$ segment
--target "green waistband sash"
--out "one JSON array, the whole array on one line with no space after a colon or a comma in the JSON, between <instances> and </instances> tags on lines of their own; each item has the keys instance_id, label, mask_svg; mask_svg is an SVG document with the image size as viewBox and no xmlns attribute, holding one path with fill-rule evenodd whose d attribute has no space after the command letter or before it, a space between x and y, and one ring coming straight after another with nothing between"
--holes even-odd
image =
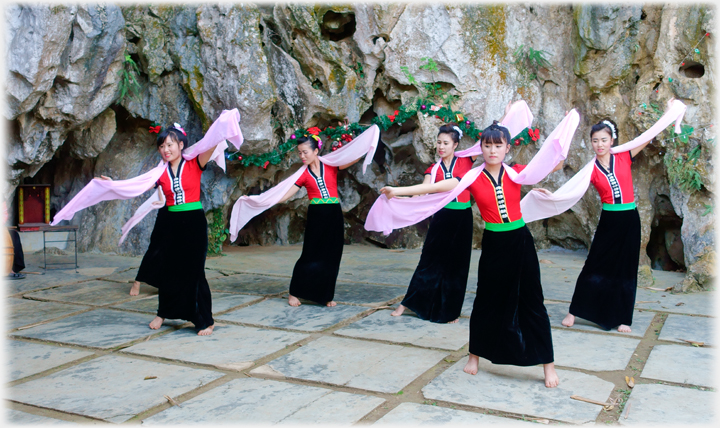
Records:
<instances>
[{"instance_id":1,"label":"green waistband sash","mask_svg":"<svg viewBox=\"0 0 720 428\"><path fill-rule=\"evenodd\" d=\"M636 205L635 201L630 203L620 204L609 204L603 203L603 208L601 209L608 211L624 211L636 209Z\"/></svg>"},{"instance_id":2,"label":"green waistband sash","mask_svg":"<svg viewBox=\"0 0 720 428\"><path fill-rule=\"evenodd\" d=\"M310 199L310 203L311 205L322 204L339 204L340 202L339 198L335 197L332 197L328 198L314 198Z\"/></svg>"},{"instance_id":3,"label":"green waistband sash","mask_svg":"<svg viewBox=\"0 0 720 428\"><path fill-rule=\"evenodd\" d=\"M520 219L512 222L506 223L491 223L485 222L485 229L490 231L497 232L501 232L515 230L521 228L525 225L524 219Z\"/></svg>"},{"instance_id":4,"label":"green waistband sash","mask_svg":"<svg viewBox=\"0 0 720 428\"><path fill-rule=\"evenodd\" d=\"M449 203L443 208L457 210L461 210L466 209L471 207L471 203L469 201L467 202L463 202L453 201Z\"/></svg>"},{"instance_id":5,"label":"green waistband sash","mask_svg":"<svg viewBox=\"0 0 720 428\"><path fill-rule=\"evenodd\" d=\"M168 211L171 212L178 212L195 210L202 209L202 205L200 201L195 201L197 202L186 203L184 204L168 206Z\"/></svg>"}]
</instances>

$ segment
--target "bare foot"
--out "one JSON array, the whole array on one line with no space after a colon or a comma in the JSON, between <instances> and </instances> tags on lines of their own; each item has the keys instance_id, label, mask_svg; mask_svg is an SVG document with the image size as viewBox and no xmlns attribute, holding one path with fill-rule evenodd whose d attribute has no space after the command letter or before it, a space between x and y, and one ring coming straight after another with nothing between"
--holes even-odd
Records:
<instances>
[{"instance_id":1,"label":"bare foot","mask_svg":"<svg viewBox=\"0 0 720 428\"><path fill-rule=\"evenodd\" d=\"M469 354L469 358L467 363L463 370L467 373L473 375L477 374L478 369L479 357L475 355L471 354Z\"/></svg>"},{"instance_id":2,"label":"bare foot","mask_svg":"<svg viewBox=\"0 0 720 428\"><path fill-rule=\"evenodd\" d=\"M338 304L334 301L331 301L325 304L327 305L325 306L329 307L333 307L337 305Z\"/></svg>"},{"instance_id":3,"label":"bare foot","mask_svg":"<svg viewBox=\"0 0 720 428\"><path fill-rule=\"evenodd\" d=\"M402 315L405 309L405 307L404 306L400 304L397 309L392 312L391 315L392 316L398 316Z\"/></svg>"},{"instance_id":4,"label":"bare foot","mask_svg":"<svg viewBox=\"0 0 720 428\"><path fill-rule=\"evenodd\" d=\"M162 318L158 316L156 316L151 322L148 326L152 329L159 329L164 321L164 318Z\"/></svg>"},{"instance_id":5,"label":"bare foot","mask_svg":"<svg viewBox=\"0 0 720 428\"><path fill-rule=\"evenodd\" d=\"M139 281L135 281L132 286L129 294L131 295L129 296L137 296L139 293L140 286L140 282Z\"/></svg>"},{"instance_id":6,"label":"bare foot","mask_svg":"<svg viewBox=\"0 0 720 428\"><path fill-rule=\"evenodd\" d=\"M563 326L570 327L574 325L575 318L576 317L569 313L567 315L561 323Z\"/></svg>"},{"instance_id":7,"label":"bare foot","mask_svg":"<svg viewBox=\"0 0 720 428\"><path fill-rule=\"evenodd\" d=\"M627 333L631 332L631 328L629 326L622 324L617 328L618 332Z\"/></svg>"},{"instance_id":8,"label":"bare foot","mask_svg":"<svg viewBox=\"0 0 720 428\"><path fill-rule=\"evenodd\" d=\"M214 329L214 324L204 329L199 331L198 334L200 336L207 336L211 335Z\"/></svg>"},{"instance_id":9,"label":"bare foot","mask_svg":"<svg viewBox=\"0 0 720 428\"><path fill-rule=\"evenodd\" d=\"M459 322L459 318L457 319L456 319L452 321L446 322L449 324L454 324Z\"/></svg>"},{"instance_id":10,"label":"bare foot","mask_svg":"<svg viewBox=\"0 0 720 428\"><path fill-rule=\"evenodd\" d=\"M296 296L289 295L288 302L289 305L295 307L300 306L301 304L298 298L294 297Z\"/></svg>"},{"instance_id":11,"label":"bare foot","mask_svg":"<svg viewBox=\"0 0 720 428\"><path fill-rule=\"evenodd\" d=\"M554 363L550 363L543 365L545 377L545 386L548 388L553 388L559 386L559 378L555 370Z\"/></svg>"}]
</instances>

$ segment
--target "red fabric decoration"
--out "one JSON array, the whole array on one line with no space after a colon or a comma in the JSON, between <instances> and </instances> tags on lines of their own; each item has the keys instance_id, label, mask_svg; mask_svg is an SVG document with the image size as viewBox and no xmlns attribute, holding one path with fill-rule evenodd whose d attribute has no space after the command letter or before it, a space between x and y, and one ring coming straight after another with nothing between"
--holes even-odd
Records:
<instances>
[{"instance_id":1,"label":"red fabric decoration","mask_svg":"<svg viewBox=\"0 0 720 428\"><path fill-rule=\"evenodd\" d=\"M159 134L159 133L161 130L161 126L157 125L159 126L151 126L149 127L149 131L150 133L154 133Z\"/></svg>"},{"instance_id":2,"label":"red fabric decoration","mask_svg":"<svg viewBox=\"0 0 720 428\"><path fill-rule=\"evenodd\" d=\"M312 127L307 130L309 134L316 135L317 135L322 131L317 127Z\"/></svg>"}]
</instances>

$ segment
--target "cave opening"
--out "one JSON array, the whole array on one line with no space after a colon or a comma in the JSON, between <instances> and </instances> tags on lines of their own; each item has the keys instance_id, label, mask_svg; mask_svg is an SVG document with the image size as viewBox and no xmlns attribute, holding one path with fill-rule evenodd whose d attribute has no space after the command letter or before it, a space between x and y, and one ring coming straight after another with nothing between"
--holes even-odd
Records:
<instances>
[{"instance_id":1,"label":"cave opening","mask_svg":"<svg viewBox=\"0 0 720 428\"><path fill-rule=\"evenodd\" d=\"M328 11L324 14L321 29L321 34L325 38L336 42L353 36L356 29L356 23L355 14L352 12L340 12Z\"/></svg>"},{"instance_id":2,"label":"cave opening","mask_svg":"<svg viewBox=\"0 0 720 428\"><path fill-rule=\"evenodd\" d=\"M705 72L705 68L703 64L693 61L688 60L681 66L679 70L685 77L692 78L700 78L704 76Z\"/></svg>"},{"instance_id":3,"label":"cave opening","mask_svg":"<svg viewBox=\"0 0 720 428\"><path fill-rule=\"evenodd\" d=\"M650 236L646 249L647 255L650 259L652 269L670 271L685 271L684 250L681 234L682 220L675 212L671 202L667 196L663 195L657 195L654 202L655 210L655 215L652 221Z\"/></svg>"}]
</instances>

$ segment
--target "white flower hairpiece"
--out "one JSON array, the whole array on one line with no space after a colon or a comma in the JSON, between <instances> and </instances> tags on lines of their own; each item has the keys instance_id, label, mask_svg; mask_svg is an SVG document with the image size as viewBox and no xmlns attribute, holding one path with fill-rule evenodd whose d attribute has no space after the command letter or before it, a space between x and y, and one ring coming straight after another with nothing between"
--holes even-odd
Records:
<instances>
[{"instance_id":1,"label":"white flower hairpiece","mask_svg":"<svg viewBox=\"0 0 720 428\"><path fill-rule=\"evenodd\" d=\"M457 131L459 135L458 139L462 139L463 135L464 135L461 129L457 126L453 126L453 129Z\"/></svg>"},{"instance_id":2,"label":"white flower hairpiece","mask_svg":"<svg viewBox=\"0 0 720 428\"><path fill-rule=\"evenodd\" d=\"M178 123L174 123L172 127L180 131L186 136L186 133L184 129Z\"/></svg>"},{"instance_id":3,"label":"white flower hairpiece","mask_svg":"<svg viewBox=\"0 0 720 428\"><path fill-rule=\"evenodd\" d=\"M606 120L605 120L601 122L606 125L611 129L612 133L612 136L613 140L617 139L617 134L616 130L614 126L610 121Z\"/></svg>"}]
</instances>

